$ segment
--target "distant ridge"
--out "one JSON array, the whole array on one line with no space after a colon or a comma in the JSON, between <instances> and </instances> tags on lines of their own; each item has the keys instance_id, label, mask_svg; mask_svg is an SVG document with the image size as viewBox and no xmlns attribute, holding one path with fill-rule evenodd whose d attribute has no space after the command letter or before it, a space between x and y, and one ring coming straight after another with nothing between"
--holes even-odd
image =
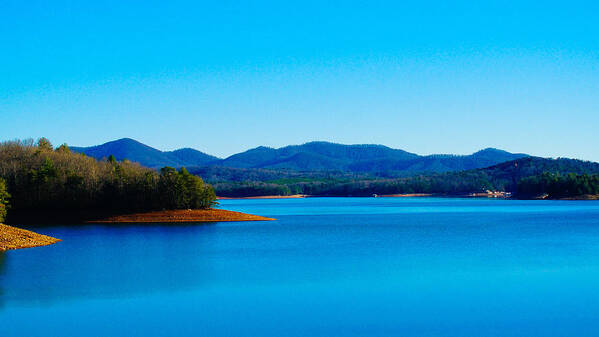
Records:
<instances>
[{"instance_id":1,"label":"distant ridge","mask_svg":"<svg viewBox=\"0 0 599 337\"><path fill-rule=\"evenodd\" d=\"M284 169L304 171L336 170L340 171L359 172L442 172L473 169L486 167L529 156L525 154L515 154L492 148L488 148L477 152L471 155L435 155L423 156L397 149L393 149L382 145L347 145L324 142L311 142L301 145L286 146L278 149L259 147L231 156L219 162L218 165L226 167L243 168Z\"/></svg>"},{"instance_id":2,"label":"distant ridge","mask_svg":"<svg viewBox=\"0 0 599 337\"><path fill-rule=\"evenodd\" d=\"M190 167L215 166L250 169L282 169L300 171L341 171L365 173L370 172L443 172L474 169L487 167L529 156L525 154L516 154L493 148L488 148L469 155L435 155L423 156L381 145L366 144L362 145L346 145L320 141L310 142L300 145L291 145L276 149L262 146L233 155L225 159L221 159L190 148L185 148L172 151L161 151L129 138L124 138L97 146L87 147L72 147L71 150L99 159L113 155L119 160L127 159L152 168L159 168L165 166L179 167L184 166Z\"/></svg>"},{"instance_id":3,"label":"distant ridge","mask_svg":"<svg viewBox=\"0 0 599 337\"><path fill-rule=\"evenodd\" d=\"M71 147L72 151L79 152L98 159L106 158L113 154L117 160L127 159L131 161L137 162L144 166L152 168L160 168L166 166L176 167L185 166L202 166L211 162L218 161L218 158L193 149L182 149L169 152L165 152L161 151L129 138L123 138L118 140L112 141L101 145L89 147Z\"/></svg>"}]
</instances>

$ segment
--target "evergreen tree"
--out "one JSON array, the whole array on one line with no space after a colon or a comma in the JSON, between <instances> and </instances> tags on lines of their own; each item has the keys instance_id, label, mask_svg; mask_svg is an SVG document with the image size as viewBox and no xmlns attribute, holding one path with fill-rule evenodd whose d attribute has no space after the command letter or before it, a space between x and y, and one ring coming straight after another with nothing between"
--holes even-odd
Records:
<instances>
[{"instance_id":1,"label":"evergreen tree","mask_svg":"<svg viewBox=\"0 0 599 337\"><path fill-rule=\"evenodd\" d=\"M8 207L8 203L10 196L7 191L6 187L6 183L4 179L0 178L0 222L3 222L6 216Z\"/></svg>"},{"instance_id":2,"label":"evergreen tree","mask_svg":"<svg viewBox=\"0 0 599 337\"><path fill-rule=\"evenodd\" d=\"M43 137L39 139L38 138L37 145L38 150L43 151L53 151L53 146L52 144L47 138Z\"/></svg>"},{"instance_id":3,"label":"evergreen tree","mask_svg":"<svg viewBox=\"0 0 599 337\"><path fill-rule=\"evenodd\" d=\"M56 149L56 152L65 153L70 153L71 151L67 144L65 143L61 145Z\"/></svg>"}]
</instances>

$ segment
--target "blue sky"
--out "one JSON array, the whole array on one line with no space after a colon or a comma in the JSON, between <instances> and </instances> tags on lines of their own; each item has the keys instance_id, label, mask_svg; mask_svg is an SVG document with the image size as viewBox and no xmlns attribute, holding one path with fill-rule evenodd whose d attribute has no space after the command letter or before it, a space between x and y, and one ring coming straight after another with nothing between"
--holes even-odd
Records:
<instances>
[{"instance_id":1,"label":"blue sky","mask_svg":"<svg viewBox=\"0 0 599 337\"><path fill-rule=\"evenodd\" d=\"M46 136L56 143L89 146L128 136L163 150L189 146L222 157L260 145L276 147L319 140L347 143L378 143L422 154L437 153L470 153L487 146L544 156L563 156L599 161L599 22L599 5L595 2L467 2L416 1L412 2L344 1L259 2L197 1L6 1L0 1L0 131L2 140Z\"/></svg>"}]
</instances>

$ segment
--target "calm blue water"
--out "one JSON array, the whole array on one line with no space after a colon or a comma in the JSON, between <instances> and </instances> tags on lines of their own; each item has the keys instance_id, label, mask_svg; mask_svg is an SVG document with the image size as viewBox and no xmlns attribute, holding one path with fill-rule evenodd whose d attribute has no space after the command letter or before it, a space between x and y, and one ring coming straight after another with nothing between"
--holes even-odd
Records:
<instances>
[{"instance_id":1,"label":"calm blue water","mask_svg":"<svg viewBox=\"0 0 599 337\"><path fill-rule=\"evenodd\" d=\"M65 240L55 245L0 253L0 336L377 336L382 335L423 336L534 336L599 336L599 202L479 200L422 198L314 198L277 200L223 200L222 208L275 217L278 221L225 223L198 225L135 225L32 228L40 232Z\"/></svg>"}]
</instances>

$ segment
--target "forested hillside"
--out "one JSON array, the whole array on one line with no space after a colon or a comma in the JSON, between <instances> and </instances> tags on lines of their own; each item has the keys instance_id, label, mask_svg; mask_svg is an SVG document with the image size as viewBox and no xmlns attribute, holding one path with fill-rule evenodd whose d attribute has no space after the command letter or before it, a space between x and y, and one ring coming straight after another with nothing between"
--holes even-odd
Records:
<instances>
[{"instance_id":1,"label":"forested hillside","mask_svg":"<svg viewBox=\"0 0 599 337\"><path fill-rule=\"evenodd\" d=\"M525 154L516 154L496 149L488 148L469 155L433 155L423 156L397 149L390 148L382 145L363 144L359 145L348 145L325 142L311 142L300 145L291 145L276 149L262 146L233 155L225 159L220 159L196 150L188 148L171 151L161 151L131 139L126 138L91 147L73 147L74 151L86 154L100 160L113 155L119 160L127 159L151 168L159 168L164 166L181 167L222 167L254 170L258 169L296 171L340 171L346 173L383 175L396 177L426 173L459 171L486 167L507 161L525 157Z\"/></svg>"},{"instance_id":2,"label":"forested hillside","mask_svg":"<svg viewBox=\"0 0 599 337\"><path fill-rule=\"evenodd\" d=\"M89 147L71 147L74 152L82 153L99 160L105 159L112 155L119 161L127 159L127 160L138 163L146 167L158 169L162 167L169 166L177 168L184 166L199 165L207 165L220 159L196 150L187 148L173 151L161 151L129 138L124 138L100 145Z\"/></svg>"},{"instance_id":3,"label":"forested hillside","mask_svg":"<svg viewBox=\"0 0 599 337\"><path fill-rule=\"evenodd\" d=\"M331 160L340 165L338 170L317 169L312 171L305 171L281 168L203 166L177 169L166 167L157 171L127 160L119 161L109 152L102 152L105 160L99 160L80 154L73 153L65 144L55 149L46 139L36 142L7 142L0 145L0 177L6 181L6 189L11 196L10 202L12 214L34 209L68 210L73 209L100 209L125 212L147 210L210 207L216 199L212 185L219 196L232 197L302 194L328 196L368 196L376 194L430 193L448 195L462 195L490 190L510 192L522 197L533 197L541 195L558 198L595 193L599 164L571 159L548 159L528 156L483 168L453 171L448 168L468 167L489 163L499 159L521 156L494 149L483 150L470 156L448 156L444 155L424 157L380 146L349 146L318 142L279 149L259 148L243 155L223 162L231 165L252 166L265 159L274 164L281 156L310 162L316 157L331 168ZM173 156L187 160L202 160L203 156L189 149L170 152ZM341 169L349 158L371 168L365 171ZM402 166L380 163L394 156L402 157ZM147 154L156 154L155 150L131 141L124 141L135 148L142 147ZM448 172L416 173L412 171L431 167ZM3 196L0 183L0 205L7 199L8 195ZM386 167L392 167L397 170L377 171ZM0 215L6 209L0 206Z\"/></svg>"},{"instance_id":4,"label":"forested hillside","mask_svg":"<svg viewBox=\"0 0 599 337\"><path fill-rule=\"evenodd\" d=\"M470 155L436 155L422 156L401 150L391 148L381 145L347 145L324 142L310 142L302 145L287 146L277 149L265 147L260 147L237 154L212 164L217 166L251 169L292 170L297 171L337 171L379 175L384 174L399 176L411 175L424 173L458 171L486 167L507 161L525 157L525 154L513 154L505 151L489 148Z\"/></svg>"},{"instance_id":5,"label":"forested hillside","mask_svg":"<svg viewBox=\"0 0 599 337\"><path fill-rule=\"evenodd\" d=\"M560 198L567 198L588 195L597 198L599 195L599 175L578 174L572 173L564 175L553 173L544 173L544 174L528 177L521 180L518 183L517 191L520 196L525 197Z\"/></svg>"},{"instance_id":6,"label":"forested hillside","mask_svg":"<svg viewBox=\"0 0 599 337\"><path fill-rule=\"evenodd\" d=\"M125 212L170 209L208 208L215 204L215 195L211 186L203 182L201 178L190 174L183 167L179 170L168 167L162 168L159 172L128 161L118 161L112 156L103 161L72 152L65 144L55 150L49 141L43 138L36 143L32 141L13 141L0 144L0 178L5 180L10 199L9 217L20 214L46 211L100 210L110 212ZM2 195L0 187L0 200Z\"/></svg>"},{"instance_id":7,"label":"forested hillside","mask_svg":"<svg viewBox=\"0 0 599 337\"><path fill-rule=\"evenodd\" d=\"M525 197L546 193L544 187L532 187L535 177L549 174L560 177L564 177L571 173L588 183L589 188L565 188L578 180L572 179L560 185L563 191L559 194L555 188L550 196L555 197L573 196L578 191L593 191L596 180L587 177L599 173L599 163L568 159L549 159L534 157L528 157L481 169L453 172L437 173L395 178L376 176L345 176L341 174L325 176L320 173L303 172L294 177L284 176L269 180L221 181L215 180L213 184L219 196L239 196L281 194L299 194L341 196L369 196L373 194L434 193L434 194L459 195L482 192L487 190L511 192ZM526 185L518 185L526 178L533 179ZM525 192L522 186L529 186ZM274 177L274 172L269 173Z\"/></svg>"}]
</instances>

